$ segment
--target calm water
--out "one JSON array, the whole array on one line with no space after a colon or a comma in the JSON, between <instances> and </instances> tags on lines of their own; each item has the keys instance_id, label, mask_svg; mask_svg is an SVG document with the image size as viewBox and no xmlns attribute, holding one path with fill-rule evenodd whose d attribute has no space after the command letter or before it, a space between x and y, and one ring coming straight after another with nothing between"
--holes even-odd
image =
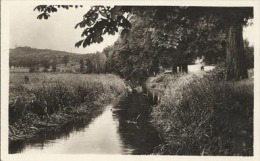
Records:
<instances>
[{"instance_id":1,"label":"calm water","mask_svg":"<svg viewBox=\"0 0 260 161\"><path fill-rule=\"evenodd\" d=\"M100 114L96 117L92 119L83 118L74 122L70 122L60 130L56 132L44 132L33 140L18 142L11 144L9 148L10 153L48 153L63 154L61 153L70 154L74 153L87 154L151 154L156 146L160 144L161 142L159 135L155 129L151 125L149 116L153 105L154 105L153 97L146 94L136 92L129 95L117 105L115 107L109 106Z\"/></svg>"}]
</instances>

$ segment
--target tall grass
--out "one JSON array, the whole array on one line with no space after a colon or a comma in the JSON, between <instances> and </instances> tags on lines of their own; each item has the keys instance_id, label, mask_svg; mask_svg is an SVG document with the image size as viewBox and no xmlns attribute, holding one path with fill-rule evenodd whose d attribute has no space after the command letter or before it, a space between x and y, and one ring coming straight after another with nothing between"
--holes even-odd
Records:
<instances>
[{"instance_id":1,"label":"tall grass","mask_svg":"<svg viewBox=\"0 0 260 161\"><path fill-rule=\"evenodd\" d=\"M67 120L75 117L82 113L88 113L90 118L92 112L107 104L112 102L117 97L125 92L126 86L122 80L118 77L110 74L102 75L97 75L93 74L89 75L79 74L48 74L36 73L32 74L18 73L10 73L9 112L9 122L10 124L9 129L10 139L16 139L20 137L25 137L35 132L33 131L39 128L39 125L48 127L50 125L55 125L64 123ZM25 76L29 77L29 81L25 81Z\"/></svg>"},{"instance_id":2,"label":"tall grass","mask_svg":"<svg viewBox=\"0 0 260 161\"><path fill-rule=\"evenodd\" d=\"M153 121L155 125L164 137L165 141L162 145L157 147L156 152L161 154L194 155L252 155L253 153L253 98L253 89L252 83L242 83L236 82L234 86L230 83L223 80L218 71L215 71L210 74L202 75L187 74L185 75L163 75L148 80L147 84L150 90L161 92L162 96L161 101L152 111Z\"/></svg>"}]
</instances>

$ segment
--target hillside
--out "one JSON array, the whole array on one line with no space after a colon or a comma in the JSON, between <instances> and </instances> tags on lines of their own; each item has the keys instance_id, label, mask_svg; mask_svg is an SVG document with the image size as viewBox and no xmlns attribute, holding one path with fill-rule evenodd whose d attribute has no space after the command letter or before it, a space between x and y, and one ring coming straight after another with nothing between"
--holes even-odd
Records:
<instances>
[{"instance_id":1,"label":"hillside","mask_svg":"<svg viewBox=\"0 0 260 161\"><path fill-rule=\"evenodd\" d=\"M33 66L36 64L40 64L38 63L42 60L52 60L57 59L57 63L59 64L63 63L63 58L67 56L68 57L70 62L79 62L81 58L86 57L88 57L87 54L79 54L62 51L53 50L47 49L39 49L28 47L16 47L18 48L10 49L9 58L10 66L19 66L28 67Z\"/></svg>"},{"instance_id":2,"label":"hillside","mask_svg":"<svg viewBox=\"0 0 260 161\"><path fill-rule=\"evenodd\" d=\"M30 67L34 69L34 70L47 71L55 70L52 68L56 68L55 71L67 71L71 72L79 71L81 66L85 67L86 71L85 72L91 73L95 72L96 73L104 72L107 58L105 54L97 52L95 53L80 54L54 50L46 49L39 49L28 47L18 47L14 49L10 49L10 53L9 64L11 72L28 72ZM84 72L82 68L81 72Z\"/></svg>"}]
</instances>

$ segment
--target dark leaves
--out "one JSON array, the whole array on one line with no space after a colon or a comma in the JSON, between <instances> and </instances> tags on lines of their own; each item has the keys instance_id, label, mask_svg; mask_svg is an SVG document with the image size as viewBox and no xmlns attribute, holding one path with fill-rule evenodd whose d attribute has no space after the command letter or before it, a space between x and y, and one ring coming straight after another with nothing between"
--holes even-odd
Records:
<instances>
[{"instance_id":1,"label":"dark leaves","mask_svg":"<svg viewBox=\"0 0 260 161\"><path fill-rule=\"evenodd\" d=\"M48 19L49 15L50 14L44 14L43 17L44 15L44 19Z\"/></svg>"},{"instance_id":2,"label":"dark leaves","mask_svg":"<svg viewBox=\"0 0 260 161\"><path fill-rule=\"evenodd\" d=\"M37 10L38 12L42 12L46 9L47 5L38 5L40 6L36 6L34 9L34 11Z\"/></svg>"},{"instance_id":3,"label":"dark leaves","mask_svg":"<svg viewBox=\"0 0 260 161\"><path fill-rule=\"evenodd\" d=\"M47 19L51 16L47 13L43 13L41 14L36 18L39 19L43 19L41 18Z\"/></svg>"},{"instance_id":4,"label":"dark leaves","mask_svg":"<svg viewBox=\"0 0 260 161\"><path fill-rule=\"evenodd\" d=\"M105 12L101 11L98 12L104 17L107 18L107 14Z\"/></svg>"},{"instance_id":5,"label":"dark leaves","mask_svg":"<svg viewBox=\"0 0 260 161\"><path fill-rule=\"evenodd\" d=\"M81 23L76 24L75 29L79 26L81 27L79 28L83 28L87 25L88 26L92 26L93 22L91 19L86 19L80 22Z\"/></svg>"},{"instance_id":6,"label":"dark leaves","mask_svg":"<svg viewBox=\"0 0 260 161\"><path fill-rule=\"evenodd\" d=\"M92 25L92 20L91 19L87 19L86 22L87 25L90 26ZM80 26L81 28L86 26L84 25L85 26Z\"/></svg>"},{"instance_id":7,"label":"dark leaves","mask_svg":"<svg viewBox=\"0 0 260 161\"><path fill-rule=\"evenodd\" d=\"M83 45L84 49L85 47L90 45L90 43L91 37L88 37L84 40Z\"/></svg>"},{"instance_id":8,"label":"dark leaves","mask_svg":"<svg viewBox=\"0 0 260 161\"><path fill-rule=\"evenodd\" d=\"M50 13L57 12L57 7L59 8L61 7L66 9L70 9L69 8L74 6L70 5L48 5L50 6L46 5L40 5L38 6L37 6L34 8L34 12L36 9L38 12L42 12L41 14L37 16L37 19L43 19L41 18L48 19L50 16L49 12Z\"/></svg>"},{"instance_id":9,"label":"dark leaves","mask_svg":"<svg viewBox=\"0 0 260 161\"><path fill-rule=\"evenodd\" d=\"M51 10L53 12L57 12L57 9L54 7L52 7Z\"/></svg>"},{"instance_id":10,"label":"dark leaves","mask_svg":"<svg viewBox=\"0 0 260 161\"><path fill-rule=\"evenodd\" d=\"M84 40L84 39L80 41L75 44L75 47L79 48L83 42Z\"/></svg>"},{"instance_id":11,"label":"dark leaves","mask_svg":"<svg viewBox=\"0 0 260 161\"><path fill-rule=\"evenodd\" d=\"M120 37L124 39L125 38L129 36L130 30L125 28L125 29L122 30L120 34Z\"/></svg>"},{"instance_id":12,"label":"dark leaves","mask_svg":"<svg viewBox=\"0 0 260 161\"><path fill-rule=\"evenodd\" d=\"M112 20L116 20L118 16L123 16L124 12L122 11L121 10L121 6L117 6L113 7L110 11L110 17Z\"/></svg>"},{"instance_id":13,"label":"dark leaves","mask_svg":"<svg viewBox=\"0 0 260 161\"><path fill-rule=\"evenodd\" d=\"M91 19L96 20L98 17L98 13L94 13L91 15Z\"/></svg>"},{"instance_id":14,"label":"dark leaves","mask_svg":"<svg viewBox=\"0 0 260 161\"><path fill-rule=\"evenodd\" d=\"M83 16L83 20L75 25L75 28L85 28L81 35L81 36L86 38L80 41L75 44L76 47L82 46L85 47L93 43L100 43L103 41L103 37L102 37L104 34L115 35L115 33L119 31L119 27L128 28L132 27L131 26L130 22L124 17L124 13L131 11L131 7L129 7L115 6L111 8L110 6L94 6ZM47 19L50 17L49 13L56 12L57 12L57 8L61 8L68 9L72 7L78 8L83 6L75 5L76 6L70 5L40 5L42 6L38 6L33 10L38 10L39 12L43 12L36 18L41 19Z\"/></svg>"},{"instance_id":15,"label":"dark leaves","mask_svg":"<svg viewBox=\"0 0 260 161\"><path fill-rule=\"evenodd\" d=\"M66 5L61 5L61 7L68 10L70 6Z\"/></svg>"},{"instance_id":16,"label":"dark leaves","mask_svg":"<svg viewBox=\"0 0 260 161\"><path fill-rule=\"evenodd\" d=\"M42 19L42 18L44 14L44 13L39 15L38 14L37 19Z\"/></svg>"},{"instance_id":17,"label":"dark leaves","mask_svg":"<svg viewBox=\"0 0 260 161\"><path fill-rule=\"evenodd\" d=\"M78 22L75 26L75 29L81 24L79 23Z\"/></svg>"}]
</instances>

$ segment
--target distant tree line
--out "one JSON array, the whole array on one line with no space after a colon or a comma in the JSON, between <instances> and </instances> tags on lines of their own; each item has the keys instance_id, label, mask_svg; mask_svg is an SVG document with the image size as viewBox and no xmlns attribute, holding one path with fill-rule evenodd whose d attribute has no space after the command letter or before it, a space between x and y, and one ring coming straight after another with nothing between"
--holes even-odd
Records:
<instances>
[{"instance_id":1,"label":"distant tree line","mask_svg":"<svg viewBox=\"0 0 260 161\"><path fill-rule=\"evenodd\" d=\"M28 47L19 47L14 49L10 49L10 55L9 64L10 68L13 67L23 67L30 68L30 72L35 72L39 70L40 68L44 68L42 72L47 72L50 67L54 73L58 70L58 66L63 66L66 68L76 68L76 72L87 73L103 73L107 72L106 69L106 62L107 58L105 54L99 52L86 54L78 54L59 51L57 51L46 49L36 49Z\"/></svg>"},{"instance_id":2,"label":"distant tree line","mask_svg":"<svg viewBox=\"0 0 260 161\"><path fill-rule=\"evenodd\" d=\"M83 56L82 57L79 62L80 66L80 72L87 73L105 73L107 72L106 68L107 56L104 54L100 52L96 52L95 54L86 54Z\"/></svg>"}]
</instances>

